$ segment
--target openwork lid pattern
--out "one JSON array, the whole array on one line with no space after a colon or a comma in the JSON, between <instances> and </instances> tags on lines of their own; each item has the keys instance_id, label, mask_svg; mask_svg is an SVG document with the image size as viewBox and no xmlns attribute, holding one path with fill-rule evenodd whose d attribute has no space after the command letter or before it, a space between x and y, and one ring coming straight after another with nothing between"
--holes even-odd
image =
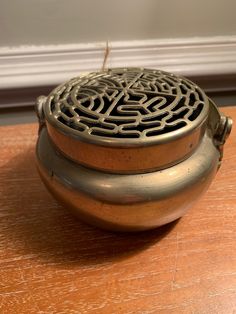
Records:
<instances>
[{"instance_id":1,"label":"openwork lid pattern","mask_svg":"<svg viewBox=\"0 0 236 314\"><path fill-rule=\"evenodd\" d=\"M48 120L65 132L71 132L75 135L89 139L102 139L119 141L124 140L135 140L148 141L159 138L166 135L173 135L173 132L181 133L192 129L206 119L208 112L208 99L202 90L192 82L186 79L163 71L137 68L119 68L115 69L110 69L105 72L98 72L75 78L53 90L47 99L46 112Z\"/></svg>"}]
</instances>

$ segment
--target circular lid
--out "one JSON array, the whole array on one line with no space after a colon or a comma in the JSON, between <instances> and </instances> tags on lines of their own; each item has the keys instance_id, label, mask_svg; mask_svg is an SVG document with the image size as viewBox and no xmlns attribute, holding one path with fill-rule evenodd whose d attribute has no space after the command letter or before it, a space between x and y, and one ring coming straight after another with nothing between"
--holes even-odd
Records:
<instances>
[{"instance_id":1,"label":"circular lid","mask_svg":"<svg viewBox=\"0 0 236 314\"><path fill-rule=\"evenodd\" d=\"M205 130L209 109L209 102L207 97L201 89L189 80L163 71L139 68L116 68L101 72L92 73L75 78L53 90L47 98L43 108L49 134L52 140L65 155L82 164L99 169L118 172L143 172L163 168L169 165L176 163L185 158L194 150L200 141Z\"/></svg>"}]
</instances>

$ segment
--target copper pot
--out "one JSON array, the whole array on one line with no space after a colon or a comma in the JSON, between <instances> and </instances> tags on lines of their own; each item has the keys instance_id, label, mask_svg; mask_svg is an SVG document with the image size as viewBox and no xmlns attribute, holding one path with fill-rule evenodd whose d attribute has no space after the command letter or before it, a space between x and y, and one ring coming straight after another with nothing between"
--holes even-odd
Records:
<instances>
[{"instance_id":1,"label":"copper pot","mask_svg":"<svg viewBox=\"0 0 236 314\"><path fill-rule=\"evenodd\" d=\"M157 70L134 68L118 68L96 73L92 73L75 78L53 90L48 97L39 96L36 106L39 119L39 136L36 149L38 170L44 182L53 195L68 208L73 210L82 220L106 229L132 231L151 229L173 221L182 216L208 187L215 175L221 163L223 146L231 129L232 121L220 113L214 104L199 87L185 78Z\"/></svg>"}]
</instances>

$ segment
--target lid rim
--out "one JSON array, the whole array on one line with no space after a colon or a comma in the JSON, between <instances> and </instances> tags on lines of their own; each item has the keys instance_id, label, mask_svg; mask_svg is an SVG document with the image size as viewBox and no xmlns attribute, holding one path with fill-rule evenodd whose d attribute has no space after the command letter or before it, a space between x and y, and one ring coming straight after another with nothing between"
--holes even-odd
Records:
<instances>
[{"instance_id":1,"label":"lid rim","mask_svg":"<svg viewBox=\"0 0 236 314\"><path fill-rule=\"evenodd\" d=\"M92 144L106 146L114 146L118 147L135 146L139 147L143 146L156 145L182 137L190 133L196 128L206 121L209 111L209 103L208 98L202 90L189 80L163 71L149 69L129 68L121 70L125 73L132 73L133 70L138 71L139 77L143 73L164 75L164 78L172 79L177 81L177 88L180 81L187 84L188 93L194 88L192 92L198 90L203 98L198 100L195 98L194 106L185 103L179 108L186 108L188 116L199 104L203 104L197 117L190 121L187 116L179 119L178 112L175 108L184 96L186 102L190 97L190 93L188 96L181 94L180 88L177 94L168 94L167 90L165 96L169 96L173 97L169 104L167 100L167 108L163 109L156 109L153 113L155 124L159 121L162 125L153 124L146 117L146 115L137 116L136 114L123 115L125 122L120 129L118 122L122 117L118 111L118 116L114 116L109 113L101 116L100 111L92 111L86 107L82 107L80 100L77 100L73 92L75 88L78 93L78 86L87 86L89 79L92 75L97 75L99 80L104 77L101 75L108 75L108 73L116 73L119 69L111 69L104 73L91 73L87 76L75 78L66 83L61 85L53 90L45 100L44 107L45 120L51 125L66 136L70 136L80 141L88 142ZM87 111L92 113L91 123L94 124L80 131L73 125L77 125L77 116L70 118L66 117L67 120L58 120L58 115L65 117L64 113L59 110L56 116L51 110L51 102L55 97L57 106L56 110L66 102L69 94L74 101L78 101L79 107L82 111L80 119L80 114L78 114L79 119L79 123L86 125L87 122L83 120L83 114L87 115ZM100 121L101 117L103 121L108 119L110 124L118 126L114 130L104 129ZM136 122L132 122L132 128L126 127L128 118L133 119L137 118ZM137 89L137 93L144 95L150 91L145 89L143 90ZM102 133L96 134L93 133L95 128L103 130ZM158 116L164 112L169 115L163 119ZM69 108L77 110L77 105L68 104ZM140 121L144 131L139 131ZM162 92L156 91L157 96L164 94ZM93 118L93 114L98 114L98 117ZM155 113L159 110L160 112L155 117ZM171 123L167 120L172 117ZM143 106L143 102L141 102L139 107ZM116 90L116 87L112 86L113 90ZM90 95L90 101L94 98ZM136 104L132 102L132 108ZM99 118L97 126L95 122ZM86 80L82 84L81 80ZM129 101L124 104L129 105ZM146 100L144 106L146 106ZM148 115L151 115L151 111Z\"/></svg>"},{"instance_id":2,"label":"lid rim","mask_svg":"<svg viewBox=\"0 0 236 314\"><path fill-rule=\"evenodd\" d=\"M191 128L181 129L180 133L178 129L169 133L164 134L149 138L150 137L132 138L114 138L95 136L91 137L81 136L80 134L66 126L62 127L52 121L46 119L46 124L47 126L55 129L59 132L68 137L70 137L79 142L83 142L91 144L98 146L111 147L127 148L132 147L139 147L141 148L146 146L150 146L161 145L165 143L172 142L180 138L183 138L188 135L194 132L196 128L200 128L203 124L207 122L208 118L206 115L206 118L199 123L194 123L196 124L191 125Z\"/></svg>"}]
</instances>

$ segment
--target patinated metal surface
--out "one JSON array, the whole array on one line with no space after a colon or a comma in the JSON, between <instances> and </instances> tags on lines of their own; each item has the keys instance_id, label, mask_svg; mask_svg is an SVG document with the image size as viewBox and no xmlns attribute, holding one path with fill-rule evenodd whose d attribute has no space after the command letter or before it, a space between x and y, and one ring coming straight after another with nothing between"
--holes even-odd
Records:
<instances>
[{"instance_id":1,"label":"patinated metal surface","mask_svg":"<svg viewBox=\"0 0 236 314\"><path fill-rule=\"evenodd\" d=\"M186 211L199 197L208 187L214 176L217 171L220 153L207 135L205 136L198 149L191 157L176 165L159 171L155 171L143 174L115 174L98 171L71 162L56 152L48 137L46 130L42 130L37 149L38 163L38 170L45 184L58 200L64 204L66 208L70 208L80 218L88 222L104 228L115 230L134 231L150 229L170 222L182 216ZM99 158L95 151L94 158Z\"/></svg>"}]
</instances>

